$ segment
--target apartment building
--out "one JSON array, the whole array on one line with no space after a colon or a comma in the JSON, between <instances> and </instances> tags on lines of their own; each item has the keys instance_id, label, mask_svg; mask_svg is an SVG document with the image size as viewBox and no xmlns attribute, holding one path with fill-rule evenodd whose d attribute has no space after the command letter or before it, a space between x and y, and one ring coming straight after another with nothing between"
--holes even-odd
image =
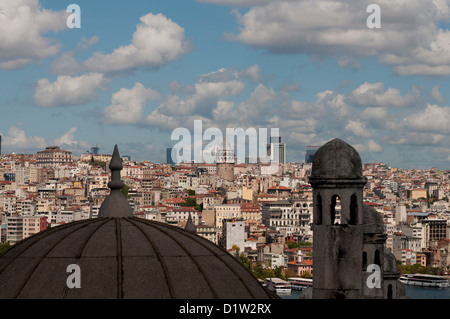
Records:
<instances>
[{"instance_id":1,"label":"apartment building","mask_svg":"<svg viewBox=\"0 0 450 319\"><path fill-rule=\"evenodd\" d=\"M174 208L171 212L166 215L166 219L170 219L172 223L176 223L181 222L186 223L190 215L194 224L195 225L199 224L199 212L195 209L192 207L181 207L179 208Z\"/></svg>"},{"instance_id":2,"label":"apartment building","mask_svg":"<svg viewBox=\"0 0 450 319\"><path fill-rule=\"evenodd\" d=\"M36 163L37 167L50 167L55 168L61 165L68 164L72 164L73 160L72 152L68 151L62 149L57 146L51 146L42 151L37 152Z\"/></svg>"},{"instance_id":3,"label":"apartment building","mask_svg":"<svg viewBox=\"0 0 450 319\"><path fill-rule=\"evenodd\" d=\"M6 217L6 241L13 245L23 239L23 217L15 214Z\"/></svg>"},{"instance_id":4,"label":"apartment building","mask_svg":"<svg viewBox=\"0 0 450 319\"><path fill-rule=\"evenodd\" d=\"M207 225L212 226L219 228L222 228L224 219L238 219L242 218L241 212L241 208L240 204L213 204L204 209L202 213L202 219Z\"/></svg>"},{"instance_id":5,"label":"apartment building","mask_svg":"<svg viewBox=\"0 0 450 319\"><path fill-rule=\"evenodd\" d=\"M45 216L41 216L37 215L35 216L31 216L23 217L23 238L26 238L37 233L46 229L47 227L47 217Z\"/></svg>"},{"instance_id":6,"label":"apartment building","mask_svg":"<svg viewBox=\"0 0 450 319\"><path fill-rule=\"evenodd\" d=\"M252 203L242 203L241 206L241 214L243 219L247 224L250 223L254 223L259 224L261 221L261 210L260 206Z\"/></svg>"},{"instance_id":7,"label":"apartment building","mask_svg":"<svg viewBox=\"0 0 450 319\"><path fill-rule=\"evenodd\" d=\"M246 237L245 226L245 221L242 219L222 219L223 224L222 229L223 229L221 241L221 246L227 250L231 249L235 246L239 247L240 251L243 251L244 249Z\"/></svg>"},{"instance_id":8,"label":"apartment building","mask_svg":"<svg viewBox=\"0 0 450 319\"><path fill-rule=\"evenodd\" d=\"M301 209L294 209L294 205L292 201L288 200L278 200L280 201L267 202L262 205L262 223L267 226L275 230L286 237L300 232L300 216L302 213ZM303 204L297 203L301 206Z\"/></svg>"}]
</instances>

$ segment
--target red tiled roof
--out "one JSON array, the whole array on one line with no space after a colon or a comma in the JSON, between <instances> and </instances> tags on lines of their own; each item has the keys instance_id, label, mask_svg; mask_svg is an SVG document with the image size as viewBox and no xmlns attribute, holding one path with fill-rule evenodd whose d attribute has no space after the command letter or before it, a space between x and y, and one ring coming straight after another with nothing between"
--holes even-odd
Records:
<instances>
[{"instance_id":1,"label":"red tiled roof","mask_svg":"<svg viewBox=\"0 0 450 319\"><path fill-rule=\"evenodd\" d=\"M290 190L292 189L284 186L273 186L268 189L270 190Z\"/></svg>"}]
</instances>

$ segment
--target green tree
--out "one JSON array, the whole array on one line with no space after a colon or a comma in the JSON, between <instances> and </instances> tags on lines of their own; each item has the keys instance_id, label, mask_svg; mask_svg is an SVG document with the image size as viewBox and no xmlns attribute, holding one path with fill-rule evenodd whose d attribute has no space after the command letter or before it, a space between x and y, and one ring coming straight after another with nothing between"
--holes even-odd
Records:
<instances>
[{"instance_id":1,"label":"green tree","mask_svg":"<svg viewBox=\"0 0 450 319\"><path fill-rule=\"evenodd\" d=\"M297 248L298 246L298 244L293 242L289 240L288 240L285 242L289 249Z\"/></svg>"},{"instance_id":2,"label":"green tree","mask_svg":"<svg viewBox=\"0 0 450 319\"><path fill-rule=\"evenodd\" d=\"M197 203L196 199L192 197L187 197L184 202L180 204L180 206L185 207L192 207L198 211L202 211L203 209L203 204L202 202L199 206Z\"/></svg>"},{"instance_id":3,"label":"green tree","mask_svg":"<svg viewBox=\"0 0 450 319\"><path fill-rule=\"evenodd\" d=\"M260 279L270 278L274 277L273 271L270 269L264 269L261 263L259 262L257 262L255 266L253 268L253 273L255 276L256 277Z\"/></svg>"},{"instance_id":4,"label":"green tree","mask_svg":"<svg viewBox=\"0 0 450 319\"><path fill-rule=\"evenodd\" d=\"M299 242L299 246L302 247L307 247L312 246L312 243L310 242Z\"/></svg>"},{"instance_id":5,"label":"green tree","mask_svg":"<svg viewBox=\"0 0 450 319\"><path fill-rule=\"evenodd\" d=\"M90 165L95 166L99 166L103 168L104 169L106 165L106 163L101 161L95 161L93 156L91 156Z\"/></svg>"},{"instance_id":6,"label":"green tree","mask_svg":"<svg viewBox=\"0 0 450 319\"><path fill-rule=\"evenodd\" d=\"M184 202L180 204L180 206L185 207L195 207L197 205L196 200L196 199L191 197L187 197Z\"/></svg>"},{"instance_id":7,"label":"green tree","mask_svg":"<svg viewBox=\"0 0 450 319\"><path fill-rule=\"evenodd\" d=\"M10 243L8 242L4 243L1 243L0 246L0 255L1 255L5 252L10 248Z\"/></svg>"},{"instance_id":8,"label":"green tree","mask_svg":"<svg viewBox=\"0 0 450 319\"><path fill-rule=\"evenodd\" d=\"M286 280L291 277L296 277L297 275L298 274L294 271L290 269L285 269L285 278Z\"/></svg>"},{"instance_id":9,"label":"green tree","mask_svg":"<svg viewBox=\"0 0 450 319\"><path fill-rule=\"evenodd\" d=\"M128 192L130 187L128 185L124 184L124 186L121 190L122 193L124 197L128 199L132 197L128 194Z\"/></svg>"},{"instance_id":10,"label":"green tree","mask_svg":"<svg viewBox=\"0 0 450 319\"><path fill-rule=\"evenodd\" d=\"M312 246L312 243L310 242L300 242L296 243L292 241L288 240L285 243L287 244L288 248L293 249L291 248L296 248Z\"/></svg>"},{"instance_id":11,"label":"green tree","mask_svg":"<svg viewBox=\"0 0 450 319\"><path fill-rule=\"evenodd\" d=\"M278 278L283 279L285 279L282 272L282 268L280 266L276 266L272 271L273 271L273 275Z\"/></svg>"},{"instance_id":12,"label":"green tree","mask_svg":"<svg viewBox=\"0 0 450 319\"><path fill-rule=\"evenodd\" d=\"M242 252L239 256L241 262L247 270L252 271L252 261L244 254Z\"/></svg>"},{"instance_id":13,"label":"green tree","mask_svg":"<svg viewBox=\"0 0 450 319\"><path fill-rule=\"evenodd\" d=\"M299 277L304 278L312 278L312 274L308 271L304 271Z\"/></svg>"},{"instance_id":14,"label":"green tree","mask_svg":"<svg viewBox=\"0 0 450 319\"><path fill-rule=\"evenodd\" d=\"M411 273L418 273L425 274L427 271L426 267L425 267L420 264L417 264L417 263L411 266Z\"/></svg>"},{"instance_id":15,"label":"green tree","mask_svg":"<svg viewBox=\"0 0 450 319\"><path fill-rule=\"evenodd\" d=\"M261 263L259 262L257 262L254 266L252 270L253 270L253 273L257 278L262 279L264 278L263 274L264 272L264 268L263 268Z\"/></svg>"}]
</instances>

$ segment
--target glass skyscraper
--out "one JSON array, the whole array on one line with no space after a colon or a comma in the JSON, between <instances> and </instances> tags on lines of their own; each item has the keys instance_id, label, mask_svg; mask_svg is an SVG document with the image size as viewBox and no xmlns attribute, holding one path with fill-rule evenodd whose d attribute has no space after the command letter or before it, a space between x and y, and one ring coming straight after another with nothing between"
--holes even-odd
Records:
<instances>
[{"instance_id":1,"label":"glass skyscraper","mask_svg":"<svg viewBox=\"0 0 450 319\"><path fill-rule=\"evenodd\" d=\"M307 148L305 156L305 163L312 163L314 156L316 152L320 147L321 146L307 146Z\"/></svg>"},{"instance_id":2,"label":"glass skyscraper","mask_svg":"<svg viewBox=\"0 0 450 319\"><path fill-rule=\"evenodd\" d=\"M166 163L167 163L171 165L175 165L175 160L177 159L172 158L172 152L173 148L167 148L166 151ZM176 150L175 148L175 152L176 154Z\"/></svg>"}]
</instances>

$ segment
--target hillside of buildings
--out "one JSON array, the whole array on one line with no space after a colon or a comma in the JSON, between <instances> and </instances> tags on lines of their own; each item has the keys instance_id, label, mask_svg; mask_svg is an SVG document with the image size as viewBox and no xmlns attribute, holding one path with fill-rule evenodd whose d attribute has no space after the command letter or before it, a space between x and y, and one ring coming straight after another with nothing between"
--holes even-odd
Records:
<instances>
[{"instance_id":1,"label":"hillside of buildings","mask_svg":"<svg viewBox=\"0 0 450 319\"><path fill-rule=\"evenodd\" d=\"M312 163L282 163L269 167L263 164L232 164L233 180L221 175L220 164L186 163L172 165L167 163L137 162L124 157L121 177L126 186L121 190L131 205L135 216L184 228L190 217L194 224L197 234L223 247L232 254L240 257L244 264L259 277L313 276L312 243L312 216L313 212L312 189L308 182ZM85 154L76 156L55 146L34 154L28 155L8 154L0 156L0 210L1 216L0 241L3 247L11 246L19 241L45 229L87 218L96 218L101 204L109 193L108 183L110 179L108 165L111 155ZM434 169L406 169L390 167L383 163L363 164L363 172L368 181L364 188L364 202L378 211L383 218L387 236L386 249L394 254L402 272L429 272L439 274L448 274L450 262L450 208L450 172Z\"/></svg>"}]
</instances>

